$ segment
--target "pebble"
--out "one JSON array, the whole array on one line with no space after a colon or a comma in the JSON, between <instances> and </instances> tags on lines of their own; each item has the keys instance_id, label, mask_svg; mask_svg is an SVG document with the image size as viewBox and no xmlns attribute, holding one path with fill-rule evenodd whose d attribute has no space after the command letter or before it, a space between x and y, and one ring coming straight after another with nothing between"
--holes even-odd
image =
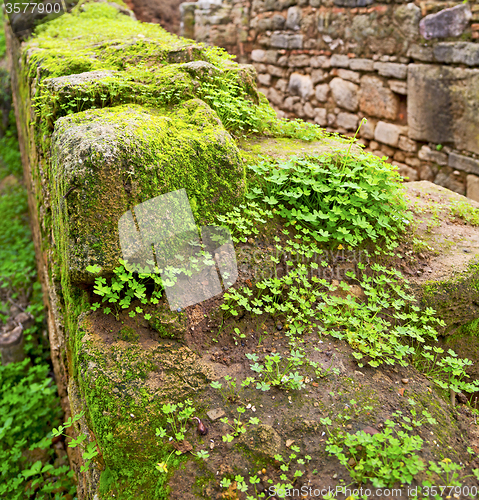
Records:
<instances>
[{"instance_id":1,"label":"pebble","mask_svg":"<svg viewBox=\"0 0 479 500\"><path fill-rule=\"evenodd\" d=\"M225 416L225 412L221 409L213 409L207 412L207 414L208 418L212 421L214 421L224 416Z\"/></svg>"},{"instance_id":2,"label":"pebble","mask_svg":"<svg viewBox=\"0 0 479 500\"><path fill-rule=\"evenodd\" d=\"M401 380L403 384L408 384L409 380L408 378L404 378Z\"/></svg>"}]
</instances>

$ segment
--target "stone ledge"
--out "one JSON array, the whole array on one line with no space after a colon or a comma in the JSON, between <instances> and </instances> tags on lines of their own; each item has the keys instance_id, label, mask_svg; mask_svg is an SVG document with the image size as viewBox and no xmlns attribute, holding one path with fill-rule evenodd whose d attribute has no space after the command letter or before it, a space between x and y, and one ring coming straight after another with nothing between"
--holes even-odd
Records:
<instances>
[{"instance_id":1,"label":"stone ledge","mask_svg":"<svg viewBox=\"0 0 479 500\"><path fill-rule=\"evenodd\" d=\"M479 160L462 155L457 153L451 152L448 158L448 166L472 174L479 175Z\"/></svg>"}]
</instances>

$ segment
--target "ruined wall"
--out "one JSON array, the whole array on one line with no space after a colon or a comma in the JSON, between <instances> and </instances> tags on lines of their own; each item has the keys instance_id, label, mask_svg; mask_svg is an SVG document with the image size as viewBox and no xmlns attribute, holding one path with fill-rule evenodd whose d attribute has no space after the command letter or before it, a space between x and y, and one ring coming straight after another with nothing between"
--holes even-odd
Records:
<instances>
[{"instance_id":1,"label":"ruined wall","mask_svg":"<svg viewBox=\"0 0 479 500\"><path fill-rule=\"evenodd\" d=\"M303 118L340 133L354 133L362 117L369 119L360 132L362 142L378 156L386 155L409 180L429 180L477 200L479 194L479 2L405 2L400 0L378 3L367 0L202 0L195 4L185 3L181 6L184 33L199 41L224 47L244 62L252 62L257 69L259 86L281 116Z\"/></svg>"},{"instance_id":2,"label":"ruined wall","mask_svg":"<svg viewBox=\"0 0 479 500\"><path fill-rule=\"evenodd\" d=\"M180 28L180 16L179 5L181 4L181 0L163 0L159 1L155 0L126 0L126 4L134 13L138 20L159 24L169 32L177 34Z\"/></svg>"}]
</instances>

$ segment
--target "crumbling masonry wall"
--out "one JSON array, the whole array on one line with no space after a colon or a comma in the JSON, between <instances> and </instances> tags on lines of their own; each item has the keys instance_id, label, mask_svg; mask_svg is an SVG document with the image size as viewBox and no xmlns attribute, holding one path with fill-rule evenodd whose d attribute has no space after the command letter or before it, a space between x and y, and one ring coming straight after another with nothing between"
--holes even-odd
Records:
<instances>
[{"instance_id":1,"label":"crumbling masonry wall","mask_svg":"<svg viewBox=\"0 0 479 500\"><path fill-rule=\"evenodd\" d=\"M343 134L353 134L363 116L369 120L360 132L361 139L368 149L397 165L401 174L412 180L428 180L479 201L479 2L410 1L392 0L377 3L372 0L203 0L196 3L185 3L181 5L183 34L199 41L224 47L244 62L252 62L257 69L259 86L281 116L302 118Z\"/></svg>"}]
</instances>

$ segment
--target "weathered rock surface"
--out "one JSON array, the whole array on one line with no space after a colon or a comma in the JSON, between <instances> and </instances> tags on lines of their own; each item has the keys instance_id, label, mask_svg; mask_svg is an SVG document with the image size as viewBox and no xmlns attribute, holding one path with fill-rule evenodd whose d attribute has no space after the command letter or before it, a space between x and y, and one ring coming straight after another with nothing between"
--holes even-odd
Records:
<instances>
[{"instance_id":1,"label":"weathered rock surface","mask_svg":"<svg viewBox=\"0 0 479 500\"><path fill-rule=\"evenodd\" d=\"M408 71L408 105L409 137L413 139L428 141L438 144L455 143L459 149L463 149L479 153L479 102L476 97L479 93L479 69L454 68L419 64L410 64Z\"/></svg>"},{"instance_id":2,"label":"weathered rock surface","mask_svg":"<svg viewBox=\"0 0 479 500\"><path fill-rule=\"evenodd\" d=\"M358 90L358 86L355 84L337 77L333 79L330 83L331 92L334 100L336 104L340 107L350 111L356 111L358 107L358 98L357 94Z\"/></svg>"},{"instance_id":3,"label":"weathered rock surface","mask_svg":"<svg viewBox=\"0 0 479 500\"><path fill-rule=\"evenodd\" d=\"M448 9L444 9L435 14L431 14L423 18L420 23L420 32L423 37L427 39L438 38L443 38L460 36L463 32L472 16L470 8L468 4L461 5L457 5Z\"/></svg>"},{"instance_id":4,"label":"weathered rock surface","mask_svg":"<svg viewBox=\"0 0 479 500\"><path fill-rule=\"evenodd\" d=\"M432 255L425 269L419 268L417 272L412 274L411 281L422 288L422 295L424 302L436 309L440 318L446 322L444 332L450 334L479 316L479 291L476 285L479 275L479 228L477 224L479 204L445 188L426 181L407 184L407 198L417 218L415 236L426 245L424 249ZM469 221L476 220L476 225L472 225Z\"/></svg>"},{"instance_id":5,"label":"weathered rock surface","mask_svg":"<svg viewBox=\"0 0 479 500\"><path fill-rule=\"evenodd\" d=\"M359 94L359 106L360 110L372 116L388 119L395 120L398 112L398 99L390 89L384 86L383 82L379 77L365 75L361 79L361 84Z\"/></svg>"}]
</instances>

